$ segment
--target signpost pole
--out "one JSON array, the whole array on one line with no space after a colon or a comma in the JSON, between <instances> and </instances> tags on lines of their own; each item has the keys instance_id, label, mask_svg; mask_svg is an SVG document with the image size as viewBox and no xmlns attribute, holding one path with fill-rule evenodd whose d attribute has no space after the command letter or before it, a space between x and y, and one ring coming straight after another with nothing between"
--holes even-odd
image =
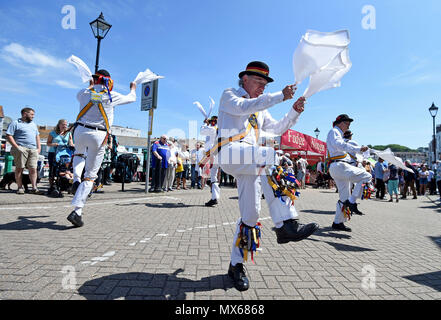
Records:
<instances>
[{"instance_id":1,"label":"signpost pole","mask_svg":"<svg viewBox=\"0 0 441 320\"><path fill-rule=\"evenodd\" d=\"M148 150L146 160L147 162L145 168L146 166L145 183L145 193L148 193L148 189L150 174L150 167L151 147L151 136L152 132L153 114L153 110L155 109L150 109L149 112L149 122L148 124L149 128L147 140L147 146Z\"/></svg>"},{"instance_id":2,"label":"signpost pole","mask_svg":"<svg viewBox=\"0 0 441 320\"><path fill-rule=\"evenodd\" d=\"M145 179L145 193L148 193L149 186L150 170L151 146L151 139L153 123L153 119L154 109L156 109L157 105L158 80L154 80L154 81L143 83L142 90L141 111L149 111L148 129L147 146L147 156L145 160L147 162L145 165L146 170Z\"/></svg>"}]
</instances>

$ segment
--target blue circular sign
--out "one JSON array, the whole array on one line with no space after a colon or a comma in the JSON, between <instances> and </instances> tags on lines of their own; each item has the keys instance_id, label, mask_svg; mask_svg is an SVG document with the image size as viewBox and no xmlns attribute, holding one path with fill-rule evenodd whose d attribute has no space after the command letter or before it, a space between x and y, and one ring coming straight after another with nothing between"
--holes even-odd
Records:
<instances>
[{"instance_id":1,"label":"blue circular sign","mask_svg":"<svg viewBox=\"0 0 441 320\"><path fill-rule=\"evenodd\" d=\"M147 96L149 95L150 91L150 87L151 86L147 85L144 90L144 95Z\"/></svg>"}]
</instances>

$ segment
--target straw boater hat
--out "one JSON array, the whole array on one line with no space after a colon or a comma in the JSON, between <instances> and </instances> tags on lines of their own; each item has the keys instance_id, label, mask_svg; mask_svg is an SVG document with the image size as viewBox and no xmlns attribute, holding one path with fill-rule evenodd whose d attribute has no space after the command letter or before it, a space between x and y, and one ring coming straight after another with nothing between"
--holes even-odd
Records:
<instances>
[{"instance_id":1,"label":"straw boater hat","mask_svg":"<svg viewBox=\"0 0 441 320\"><path fill-rule=\"evenodd\" d=\"M273 79L269 77L269 69L268 65L263 62L258 61L254 61L252 62L251 62L247 65L246 70L239 73L239 78L242 78L243 75L255 75L263 78L268 81L268 83L275 81Z\"/></svg>"}]
</instances>

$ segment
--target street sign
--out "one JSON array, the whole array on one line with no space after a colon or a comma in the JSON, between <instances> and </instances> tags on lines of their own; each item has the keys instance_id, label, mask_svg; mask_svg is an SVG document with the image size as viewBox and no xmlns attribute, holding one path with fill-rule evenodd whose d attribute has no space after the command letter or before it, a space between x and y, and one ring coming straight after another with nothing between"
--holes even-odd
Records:
<instances>
[{"instance_id":1,"label":"street sign","mask_svg":"<svg viewBox=\"0 0 441 320\"><path fill-rule=\"evenodd\" d=\"M152 109L156 109L157 105L157 96L158 84L158 80L153 80L155 81L147 82L142 84L141 99L141 111L147 111Z\"/></svg>"}]
</instances>

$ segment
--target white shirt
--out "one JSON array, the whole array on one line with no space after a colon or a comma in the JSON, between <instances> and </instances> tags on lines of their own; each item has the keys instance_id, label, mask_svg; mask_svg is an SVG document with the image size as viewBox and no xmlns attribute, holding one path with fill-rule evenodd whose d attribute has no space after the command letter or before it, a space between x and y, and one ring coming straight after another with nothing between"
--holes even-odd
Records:
<instances>
[{"instance_id":1,"label":"white shirt","mask_svg":"<svg viewBox=\"0 0 441 320\"><path fill-rule=\"evenodd\" d=\"M111 103L107 93L104 93L102 97L102 104L108 118L109 126L113 125L114 111L114 107L118 105L126 104L131 103L136 101L136 91L132 90L128 95L123 95L117 92L111 91L112 102ZM97 105L93 105L78 121L80 123L104 129L106 129L105 122L101 114ZM88 89L84 89L77 93L77 99L80 104L80 111L90 102L91 98L91 94ZM93 86L96 92L98 93L104 90L105 88L102 84Z\"/></svg>"},{"instance_id":2,"label":"white shirt","mask_svg":"<svg viewBox=\"0 0 441 320\"><path fill-rule=\"evenodd\" d=\"M303 173L306 173L306 167L308 164L307 160L302 158L301 158L297 161L298 167Z\"/></svg>"},{"instance_id":3,"label":"white shirt","mask_svg":"<svg viewBox=\"0 0 441 320\"><path fill-rule=\"evenodd\" d=\"M173 143L172 142L169 146L170 150L170 157L168 161L169 164L173 166L177 164L177 159L176 155L177 149Z\"/></svg>"},{"instance_id":4,"label":"white shirt","mask_svg":"<svg viewBox=\"0 0 441 320\"><path fill-rule=\"evenodd\" d=\"M282 102L284 97L282 92L263 94L256 98L250 98L249 94L241 87L237 89L230 88L225 90L222 95L220 100L218 120L218 137L227 138L237 134L245 132L248 125L248 119L251 114L259 112L257 119L259 129L277 136L282 134L297 122L300 114L291 108L289 112L279 121L274 120L266 109L271 107L278 103ZM254 129L251 129L247 136L241 141L254 145L258 145L255 134Z\"/></svg>"},{"instance_id":5,"label":"white shirt","mask_svg":"<svg viewBox=\"0 0 441 320\"><path fill-rule=\"evenodd\" d=\"M183 164L190 164L190 153L187 151L180 151L179 155L182 159L184 161Z\"/></svg>"},{"instance_id":6,"label":"white shirt","mask_svg":"<svg viewBox=\"0 0 441 320\"><path fill-rule=\"evenodd\" d=\"M200 161L205 155L205 149L201 147L199 150L193 149L191 152L191 163L197 165L198 165Z\"/></svg>"},{"instance_id":7,"label":"white shirt","mask_svg":"<svg viewBox=\"0 0 441 320\"><path fill-rule=\"evenodd\" d=\"M200 129L200 133L202 136L206 136L205 146L205 150L210 150L217 142L217 127L215 126L206 125L202 125Z\"/></svg>"},{"instance_id":8,"label":"white shirt","mask_svg":"<svg viewBox=\"0 0 441 320\"><path fill-rule=\"evenodd\" d=\"M339 127L335 126L328 133L326 142L327 144L327 149L331 158L334 157L344 155L346 152L347 156L342 160L349 163L351 162L351 158L348 153L356 154L354 153L360 153L361 146L355 146L348 143L343 139L343 132Z\"/></svg>"}]
</instances>

